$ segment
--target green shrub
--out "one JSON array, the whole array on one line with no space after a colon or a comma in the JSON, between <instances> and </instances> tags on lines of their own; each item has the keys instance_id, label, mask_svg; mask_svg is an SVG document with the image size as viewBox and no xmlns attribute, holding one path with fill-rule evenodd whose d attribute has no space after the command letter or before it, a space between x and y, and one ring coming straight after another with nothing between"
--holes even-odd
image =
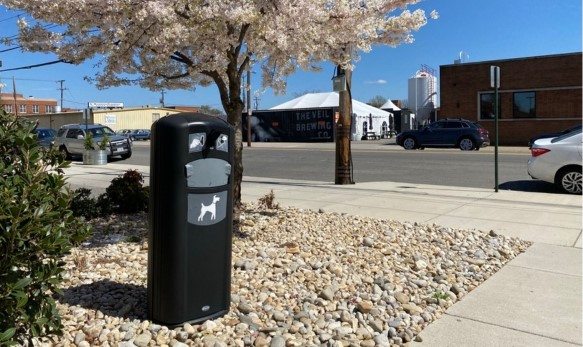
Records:
<instances>
[{"instance_id":1,"label":"green shrub","mask_svg":"<svg viewBox=\"0 0 583 347\"><path fill-rule=\"evenodd\" d=\"M112 181L106 192L96 197L92 196L90 189L84 188L79 188L74 191L74 197L71 206L71 210L75 216L83 217L89 220L97 217L110 215L114 213L124 213L126 214L147 211L149 199L149 187L142 187L143 176L135 170L128 170L123 176L119 176Z\"/></svg>"},{"instance_id":2,"label":"green shrub","mask_svg":"<svg viewBox=\"0 0 583 347\"><path fill-rule=\"evenodd\" d=\"M109 144L109 137L107 133L104 133L104 135L102 139L99 143L98 146L100 150L105 150L108 148Z\"/></svg>"},{"instance_id":3,"label":"green shrub","mask_svg":"<svg viewBox=\"0 0 583 347\"><path fill-rule=\"evenodd\" d=\"M91 189L85 188L79 188L74 191L74 197L71 204L71 210L75 216L80 216L84 217L88 220L101 216L105 214L102 210L100 205L97 200L91 196Z\"/></svg>"},{"instance_id":4,"label":"green shrub","mask_svg":"<svg viewBox=\"0 0 583 347\"><path fill-rule=\"evenodd\" d=\"M95 150L95 148L93 138L93 134L89 131L88 130L84 139L84 146L85 150Z\"/></svg>"},{"instance_id":5,"label":"green shrub","mask_svg":"<svg viewBox=\"0 0 583 347\"><path fill-rule=\"evenodd\" d=\"M1 202L0 207L0 346L30 343L33 337L62 333L62 326L56 304L51 295L62 293L58 287L62 280L63 264L62 257L69 252L71 246L85 239L91 229L79 219L75 217L69 207L74 194L66 188L62 170L69 165L58 152L42 150L36 141L36 136L31 133L34 126L0 109L0 198Z\"/></svg>"},{"instance_id":6,"label":"green shrub","mask_svg":"<svg viewBox=\"0 0 583 347\"><path fill-rule=\"evenodd\" d=\"M114 211L113 207L107 196L108 195L104 193L104 194L99 195L96 200L97 208L100 213L101 216L105 216L110 215L115 212Z\"/></svg>"},{"instance_id":7,"label":"green shrub","mask_svg":"<svg viewBox=\"0 0 583 347\"><path fill-rule=\"evenodd\" d=\"M113 212L128 214L147 211L149 195L149 190L147 187L143 187L143 176L136 170L128 170L121 176L114 178L106 189L105 197L109 202Z\"/></svg>"}]
</instances>

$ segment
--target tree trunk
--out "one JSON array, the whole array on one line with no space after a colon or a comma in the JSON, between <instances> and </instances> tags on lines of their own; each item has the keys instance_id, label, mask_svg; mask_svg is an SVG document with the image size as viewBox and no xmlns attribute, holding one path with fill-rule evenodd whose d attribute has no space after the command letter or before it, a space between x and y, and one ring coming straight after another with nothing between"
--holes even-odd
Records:
<instances>
[{"instance_id":1,"label":"tree trunk","mask_svg":"<svg viewBox=\"0 0 583 347\"><path fill-rule=\"evenodd\" d=\"M233 167L234 165L233 190L233 216L234 232L239 233L239 226L241 210L241 187L243 172L242 152L243 148L242 123L242 115L243 105L241 99L240 102L235 104L235 106L227 110L228 123L233 126L235 131L234 148L234 160Z\"/></svg>"},{"instance_id":2,"label":"tree trunk","mask_svg":"<svg viewBox=\"0 0 583 347\"><path fill-rule=\"evenodd\" d=\"M335 184L352 184L351 165L350 136L351 132L351 120L352 116L351 103L351 95L350 91L351 83L351 76L352 72L346 69L345 73L347 89L339 93L339 118L336 125L336 134L335 138L336 142L336 157L335 180Z\"/></svg>"},{"instance_id":3,"label":"tree trunk","mask_svg":"<svg viewBox=\"0 0 583 347\"><path fill-rule=\"evenodd\" d=\"M232 141L234 141L234 158L233 167L234 177L232 178L233 190L233 233L240 233L241 197L241 187L243 172L242 149L243 151L242 120L242 113L244 105L241 96L241 75L247 62L245 62L240 68L237 63L239 56L239 47L229 51L229 61L226 72L227 77L226 81L218 72L207 72L207 75L213 79L218 88L224 110L227 114L227 120L230 125L234 127L235 137Z\"/></svg>"}]
</instances>

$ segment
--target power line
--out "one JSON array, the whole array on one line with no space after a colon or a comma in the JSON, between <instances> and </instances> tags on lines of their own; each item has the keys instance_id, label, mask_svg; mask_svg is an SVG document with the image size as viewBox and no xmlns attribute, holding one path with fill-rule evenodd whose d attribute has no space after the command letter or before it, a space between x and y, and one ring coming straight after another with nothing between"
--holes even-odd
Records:
<instances>
[{"instance_id":1,"label":"power line","mask_svg":"<svg viewBox=\"0 0 583 347\"><path fill-rule=\"evenodd\" d=\"M60 60L53 61L49 62L32 65L20 67L15 68L7 69L0 70L0 72L14 71L18 70L29 69L55 64L63 62L64 63L69 63L70 65L70 62L60 59Z\"/></svg>"},{"instance_id":2,"label":"power line","mask_svg":"<svg viewBox=\"0 0 583 347\"><path fill-rule=\"evenodd\" d=\"M25 81L42 82L58 82L58 80L49 80L37 79L19 78L15 78L16 81Z\"/></svg>"},{"instance_id":3,"label":"power line","mask_svg":"<svg viewBox=\"0 0 583 347\"><path fill-rule=\"evenodd\" d=\"M17 14L15 15L7 18L1 19L0 18L0 22L2 22L7 21L11 19L20 17L21 15L22 14Z\"/></svg>"},{"instance_id":4,"label":"power line","mask_svg":"<svg viewBox=\"0 0 583 347\"><path fill-rule=\"evenodd\" d=\"M82 105L86 105L88 103L84 102L72 101L73 100L64 99L64 101L68 101L66 102L76 104Z\"/></svg>"},{"instance_id":5,"label":"power line","mask_svg":"<svg viewBox=\"0 0 583 347\"><path fill-rule=\"evenodd\" d=\"M0 50L0 53L2 53L14 50L21 48L21 46L17 46L17 47L10 48L2 50Z\"/></svg>"}]
</instances>

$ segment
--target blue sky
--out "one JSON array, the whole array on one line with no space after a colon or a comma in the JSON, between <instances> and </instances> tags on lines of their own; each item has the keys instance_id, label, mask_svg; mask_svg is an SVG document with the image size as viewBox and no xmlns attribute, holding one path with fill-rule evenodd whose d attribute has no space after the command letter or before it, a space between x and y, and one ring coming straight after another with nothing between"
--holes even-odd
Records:
<instances>
[{"instance_id":1,"label":"blue sky","mask_svg":"<svg viewBox=\"0 0 583 347\"><path fill-rule=\"evenodd\" d=\"M436 70L439 80L439 66L451 64L463 53L463 60L471 62L577 52L582 51L582 0L487 0L425 0L410 9L424 8L428 16L431 10L438 10L440 17L436 20L431 20L415 34L415 42L394 47L375 47L357 63L353 75L352 95L354 99L365 102L378 95L392 99L407 99L407 82L424 64ZM122 87L99 90L82 78L93 73L93 67L91 63L74 66L66 64L59 64L24 70L2 72L1 70L42 63L55 60L52 54L24 53L17 50L1 52L11 47L0 45L0 59L4 65L0 68L0 81L5 84L3 92L13 92L12 79L15 79L17 92L29 97L61 99L60 80L64 80L63 103L66 108L85 108L88 102L123 102L126 107L160 104L161 94L137 87ZM275 96L269 89L259 95L259 109L266 109L292 99L297 95L309 91L329 92L332 88L333 65L324 62L320 73L308 73L300 71L289 77L286 95ZM215 86L185 91L165 91L165 105L206 105L222 109L218 92ZM17 34L15 13L0 6L0 38ZM259 76L259 72L252 76L252 92L258 89L259 81L254 82L253 77Z\"/></svg>"}]
</instances>

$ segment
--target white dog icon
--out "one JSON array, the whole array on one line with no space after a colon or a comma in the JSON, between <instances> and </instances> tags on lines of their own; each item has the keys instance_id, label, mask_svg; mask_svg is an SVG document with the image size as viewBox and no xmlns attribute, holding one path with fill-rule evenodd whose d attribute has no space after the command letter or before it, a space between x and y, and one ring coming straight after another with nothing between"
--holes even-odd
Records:
<instances>
[{"instance_id":1,"label":"white dog icon","mask_svg":"<svg viewBox=\"0 0 583 347\"><path fill-rule=\"evenodd\" d=\"M216 218L216 203L221 199L215 195L214 194L212 203L207 206L202 203L201 204L201 212L198 218L198 221L202 221L206 213L209 212L211 213L211 220L215 220Z\"/></svg>"}]
</instances>

